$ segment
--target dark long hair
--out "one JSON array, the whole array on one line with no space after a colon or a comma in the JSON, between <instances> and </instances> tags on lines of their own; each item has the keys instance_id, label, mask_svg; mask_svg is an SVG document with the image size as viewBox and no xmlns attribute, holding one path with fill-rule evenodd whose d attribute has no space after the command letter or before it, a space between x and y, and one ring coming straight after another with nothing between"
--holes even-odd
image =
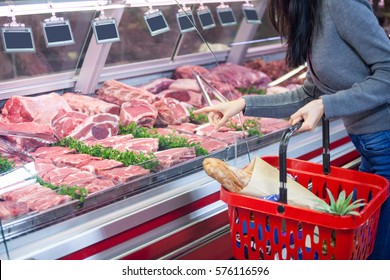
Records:
<instances>
[{"instance_id":1,"label":"dark long hair","mask_svg":"<svg viewBox=\"0 0 390 280\"><path fill-rule=\"evenodd\" d=\"M270 0L269 11L271 22L282 38L287 38L287 49L286 60L289 66L294 67L298 67L306 62L309 54L312 34L315 28L319 27L319 16L322 0Z\"/></svg>"}]
</instances>

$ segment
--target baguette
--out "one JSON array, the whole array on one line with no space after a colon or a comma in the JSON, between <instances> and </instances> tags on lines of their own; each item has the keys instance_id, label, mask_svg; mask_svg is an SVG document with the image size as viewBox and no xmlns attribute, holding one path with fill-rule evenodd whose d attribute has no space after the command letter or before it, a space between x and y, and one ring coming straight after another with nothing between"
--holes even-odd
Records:
<instances>
[{"instance_id":1,"label":"baguette","mask_svg":"<svg viewBox=\"0 0 390 280\"><path fill-rule=\"evenodd\" d=\"M203 166L206 173L211 177L219 182L223 186L227 189L232 192L239 192L243 190L248 184L251 178L250 174L240 169L233 167L229 165L225 162L219 159L213 158L206 158L203 162Z\"/></svg>"}]
</instances>

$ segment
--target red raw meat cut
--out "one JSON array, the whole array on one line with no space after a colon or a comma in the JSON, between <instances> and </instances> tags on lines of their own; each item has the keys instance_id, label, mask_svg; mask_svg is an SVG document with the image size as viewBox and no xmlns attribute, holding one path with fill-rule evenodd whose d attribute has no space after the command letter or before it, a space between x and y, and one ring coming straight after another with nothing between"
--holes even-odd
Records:
<instances>
[{"instance_id":1,"label":"red raw meat cut","mask_svg":"<svg viewBox=\"0 0 390 280\"><path fill-rule=\"evenodd\" d=\"M40 158L36 158L34 162L35 169L37 172L38 176L42 178L50 171L57 168L50 159Z\"/></svg>"},{"instance_id":2,"label":"red raw meat cut","mask_svg":"<svg viewBox=\"0 0 390 280\"><path fill-rule=\"evenodd\" d=\"M53 146L51 147L41 147L39 148L34 152L30 154L36 159L37 158L43 158L50 159L55 156L60 155L75 153L77 151L76 150L65 147Z\"/></svg>"},{"instance_id":3,"label":"red raw meat cut","mask_svg":"<svg viewBox=\"0 0 390 280\"><path fill-rule=\"evenodd\" d=\"M36 138L41 139L50 143L53 143L57 141L54 135L53 131L50 126L50 122L45 125L34 122L20 122L18 123L0 123L0 130L2 135L6 135L10 136L14 138L20 138L19 137L33 140Z\"/></svg>"},{"instance_id":4,"label":"red raw meat cut","mask_svg":"<svg viewBox=\"0 0 390 280\"><path fill-rule=\"evenodd\" d=\"M180 163L194 158L196 157L195 149L193 148L173 148L171 149L166 150L162 151L159 151L155 153L156 158L159 160L159 165L158 169L164 169Z\"/></svg>"},{"instance_id":5,"label":"red raw meat cut","mask_svg":"<svg viewBox=\"0 0 390 280\"><path fill-rule=\"evenodd\" d=\"M115 186L116 184L113 180L109 179L95 179L83 187L88 191L89 195L90 194L103 190L110 188Z\"/></svg>"},{"instance_id":6,"label":"red raw meat cut","mask_svg":"<svg viewBox=\"0 0 390 280\"><path fill-rule=\"evenodd\" d=\"M71 201L72 197L65 195L61 195L57 194L53 191L54 192L49 195L41 196L36 194L36 195L24 197L17 202L26 202L31 210L36 211L40 211L48 209L59 205L67 202Z\"/></svg>"},{"instance_id":7,"label":"red raw meat cut","mask_svg":"<svg viewBox=\"0 0 390 280\"><path fill-rule=\"evenodd\" d=\"M145 89L133 87L117 81L115 80L109 80L104 82L101 88L96 91L98 98L114 104L121 105L122 103L138 99L142 100L146 100L147 102L152 103L159 99L157 96L145 90Z\"/></svg>"},{"instance_id":8,"label":"red raw meat cut","mask_svg":"<svg viewBox=\"0 0 390 280\"><path fill-rule=\"evenodd\" d=\"M135 138L137 139L132 139L126 142L120 143L117 144L112 147L113 149L118 150L122 152L126 151L133 151L140 152L144 153L155 152L158 150L159 144L158 138Z\"/></svg>"},{"instance_id":9,"label":"red raw meat cut","mask_svg":"<svg viewBox=\"0 0 390 280\"><path fill-rule=\"evenodd\" d=\"M201 66L191 65L185 65L176 68L173 75L175 79L191 79L195 77L193 75L194 71L195 71L202 75L208 74L209 72L209 70Z\"/></svg>"},{"instance_id":10,"label":"red raw meat cut","mask_svg":"<svg viewBox=\"0 0 390 280\"><path fill-rule=\"evenodd\" d=\"M41 178L46 182L50 183L57 186L60 186L65 178L69 175L74 173L78 173L79 171L79 169L72 167L66 167L58 168L59 167L52 169Z\"/></svg>"},{"instance_id":11,"label":"red raw meat cut","mask_svg":"<svg viewBox=\"0 0 390 280\"><path fill-rule=\"evenodd\" d=\"M178 100L171 98L165 98L159 101L158 101L153 104L156 109L157 109L158 113L158 117L155 124L162 125L179 124L189 122L189 112L186 107L181 104Z\"/></svg>"},{"instance_id":12,"label":"red raw meat cut","mask_svg":"<svg viewBox=\"0 0 390 280\"><path fill-rule=\"evenodd\" d=\"M138 126L149 127L153 127L156 121L158 114L158 112L153 105L144 100L134 100L132 101L126 102L122 104L119 117L119 124L123 126L129 125L130 123L135 122Z\"/></svg>"},{"instance_id":13,"label":"red raw meat cut","mask_svg":"<svg viewBox=\"0 0 390 280\"><path fill-rule=\"evenodd\" d=\"M169 87L168 89L172 90L185 91L189 91L194 92L201 93L201 90L196 80L192 78L188 79L178 79L173 82Z\"/></svg>"},{"instance_id":14,"label":"red raw meat cut","mask_svg":"<svg viewBox=\"0 0 390 280\"><path fill-rule=\"evenodd\" d=\"M173 89L169 89L163 91L159 93L159 96L163 99L169 98L173 98L181 102L182 102L186 103L190 105L189 107L193 107L197 109L205 106L206 105L205 100L203 96L200 92L191 91L189 90Z\"/></svg>"},{"instance_id":15,"label":"red raw meat cut","mask_svg":"<svg viewBox=\"0 0 390 280\"><path fill-rule=\"evenodd\" d=\"M2 194L1 196L3 200L10 201L18 201L24 198L25 197L32 196L36 194L43 195L48 195L54 192L55 193L54 191L48 188L42 186L38 183L35 183L30 185L18 188L8 192Z\"/></svg>"},{"instance_id":16,"label":"red raw meat cut","mask_svg":"<svg viewBox=\"0 0 390 280\"><path fill-rule=\"evenodd\" d=\"M84 113L90 116L102 113L108 113L116 115L119 115L120 111L120 107L118 105L106 102L102 100L95 97L73 93L68 92L62 95L64 99L65 99L73 110Z\"/></svg>"},{"instance_id":17,"label":"red raw meat cut","mask_svg":"<svg viewBox=\"0 0 390 280\"><path fill-rule=\"evenodd\" d=\"M164 136L171 135L179 135L178 131L174 130L176 129L164 128L156 128L156 130L157 134L162 135L166 135Z\"/></svg>"},{"instance_id":18,"label":"red raw meat cut","mask_svg":"<svg viewBox=\"0 0 390 280\"><path fill-rule=\"evenodd\" d=\"M34 122L42 125L46 125L50 124L52 118L57 114L60 109L64 109L66 111L71 111L72 109L68 104L65 99L58 94L53 92L53 93L32 97L16 96L11 97L5 104L2 110L2 114L9 120L9 122L15 123L28 122Z\"/></svg>"},{"instance_id":19,"label":"red raw meat cut","mask_svg":"<svg viewBox=\"0 0 390 280\"><path fill-rule=\"evenodd\" d=\"M27 214L30 210L27 204L28 203L23 202L5 201L0 201L0 218L2 221L6 220Z\"/></svg>"},{"instance_id":20,"label":"red raw meat cut","mask_svg":"<svg viewBox=\"0 0 390 280\"><path fill-rule=\"evenodd\" d=\"M94 116L91 116L84 120L69 136L70 136L81 141L92 140L98 140L106 138L110 136L113 136L117 134L119 130L119 117L116 115L105 113L101 113L103 114L98 114Z\"/></svg>"},{"instance_id":21,"label":"red raw meat cut","mask_svg":"<svg viewBox=\"0 0 390 280\"><path fill-rule=\"evenodd\" d=\"M126 134L128 135L119 135L108 137L104 139L99 140L95 140L85 141L85 143L89 146L97 145L101 145L105 147L114 147L116 144L126 142L132 139L134 139L134 136L130 134Z\"/></svg>"},{"instance_id":22,"label":"red raw meat cut","mask_svg":"<svg viewBox=\"0 0 390 280\"><path fill-rule=\"evenodd\" d=\"M198 125L191 123L181 123L183 124L175 125L168 125L168 128L173 129L176 131L181 132L189 133L193 134L198 127Z\"/></svg>"},{"instance_id":23,"label":"red raw meat cut","mask_svg":"<svg viewBox=\"0 0 390 280\"><path fill-rule=\"evenodd\" d=\"M255 70L240 65L229 63L221 64L218 66L211 69L210 72L214 74L219 77L221 81L225 81L236 88L248 88L252 86L258 88L264 88L272 81L265 73Z\"/></svg>"},{"instance_id":24,"label":"red raw meat cut","mask_svg":"<svg viewBox=\"0 0 390 280\"><path fill-rule=\"evenodd\" d=\"M131 165L130 166L111 169L109 170L101 171L99 175L124 183L136 178L150 173L150 171L139 166Z\"/></svg>"},{"instance_id":25,"label":"red raw meat cut","mask_svg":"<svg viewBox=\"0 0 390 280\"><path fill-rule=\"evenodd\" d=\"M260 118L261 131L263 134L267 134L282 130L287 128L290 127L291 123L290 125L289 121L283 119L267 118Z\"/></svg>"},{"instance_id":26,"label":"red raw meat cut","mask_svg":"<svg viewBox=\"0 0 390 280\"><path fill-rule=\"evenodd\" d=\"M51 158L52 162L58 167L64 167L68 166L77 167L80 165L85 164L93 160L97 160L101 158L94 157L90 155L86 154L66 154L64 155L59 155L52 157Z\"/></svg>"},{"instance_id":27,"label":"red raw meat cut","mask_svg":"<svg viewBox=\"0 0 390 280\"><path fill-rule=\"evenodd\" d=\"M54 132L55 136L59 139L61 139L67 136L89 116L85 114L80 112L74 111L68 111L60 110L57 115L53 118L51 122L51 126Z\"/></svg>"},{"instance_id":28,"label":"red raw meat cut","mask_svg":"<svg viewBox=\"0 0 390 280\"><path fill-rule=\"evenodd\" d=\"M182 136L188 140L190 144L194 143L198 143L201 147L208 151L209 153L220 149L225 148L229 145L228 144L224 142L217 139L215 139L203 136L199 136L194 134L193 135L189 134L181 134L181 136Z\"/></svg>"},{"instance_id":29,"label":"red raw meat cut","mask_svg":"<svg viewBox=\"0 0 390 280\"><path fill-rule=\"evenodd\" d=\"M160 92L169 88L169 87L175 80L167 78L160 78L142 86L139 88L144 89L153 94L156 94Z\"/></svg>"},{"instance_id":30,"label":"red raw meat cut","mask_svg":"<svg viewBox=\"0 0 390 280\"><path fill-rule=\"evenodd\" d=\"M79 170L78 172L74 173L68 175L62 180L61 185L83 187L91 182L95 179L96 179L96 175L93 173L86 171Z\"/></svg>"},{"instance_id":31,"label":"red raw meat cut","mask_svg":"<svg viewBox=\"0 0 390 280\"><path fill-rule=\"evenodd\" d=\"M215 127L209 123L206 123L198 126L194 129L196 134L202 136L206 136L211 133L215 132ZM221 126L217 131L219 132L236 131L234 130L236 129L225 126Z\"/></svg>"},{"instance_id":32,"label":"red raw meat cut","mask_svg":"<svg viewBox=\"0 0 390 280\"><path fill-rule=\"evenodd\" d=\"M76 167L82 170L91 172L96 174L100 172L101 171L124 166L124 164L115 160L104 159L100 160L93 160L86 163L80 165Z\"/></svg>"}]
</instances>

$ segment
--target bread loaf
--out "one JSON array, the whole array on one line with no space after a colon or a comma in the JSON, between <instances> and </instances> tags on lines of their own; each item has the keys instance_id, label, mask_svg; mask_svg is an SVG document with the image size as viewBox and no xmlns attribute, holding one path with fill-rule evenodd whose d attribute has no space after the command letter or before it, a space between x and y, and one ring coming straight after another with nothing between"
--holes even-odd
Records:
<instances>
[{"instance_id":1,"label":"bread loaf","mask_svg":"<svg viewBox=\"0 0 390 280\"><path fill-rule=\"evenodd\" d=\"M206 173L211 177L216 180L227 189L232 192L239 192L247 186L251 178L250 174L242 170L229 165L225 162L219 159L213 158L206 158L203 162L203 166Z\"/></svg>"}]
</instances>

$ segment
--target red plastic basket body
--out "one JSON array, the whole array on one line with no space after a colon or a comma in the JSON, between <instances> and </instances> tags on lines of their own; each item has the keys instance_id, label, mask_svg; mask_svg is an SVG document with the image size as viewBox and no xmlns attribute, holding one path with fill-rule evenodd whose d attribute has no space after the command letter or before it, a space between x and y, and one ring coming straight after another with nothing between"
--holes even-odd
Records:
<instances>
[{"instance_id":1,"label":"red plastic basket body","mask_svg":"<svg viewBox=\"0 0 390 280\"><path fill-rule=\"evenodd\" d=\"M307 209L230 192L221 187L221 200L228 204L228 211L230 222L233 251L235 259L302 259L306 260L325 259L366 259L372 252L375 239L381 204L389 197L389 183L384 177L331 166L329 175L323 175L323 165L295 159L287 159L287 172L296 178L297 182L308 188L315 194L329 203L329 198L326 191L327 187L336 199L341 191L345 190L347 195L354 191L354 199L364 198L367 204L359 212L361 216L338 216ZM275 167L279 167L279 157L270 156L262 158ZM282 204L285 212L279 213L278 208Z\"/></svg>"}]
</instances>

